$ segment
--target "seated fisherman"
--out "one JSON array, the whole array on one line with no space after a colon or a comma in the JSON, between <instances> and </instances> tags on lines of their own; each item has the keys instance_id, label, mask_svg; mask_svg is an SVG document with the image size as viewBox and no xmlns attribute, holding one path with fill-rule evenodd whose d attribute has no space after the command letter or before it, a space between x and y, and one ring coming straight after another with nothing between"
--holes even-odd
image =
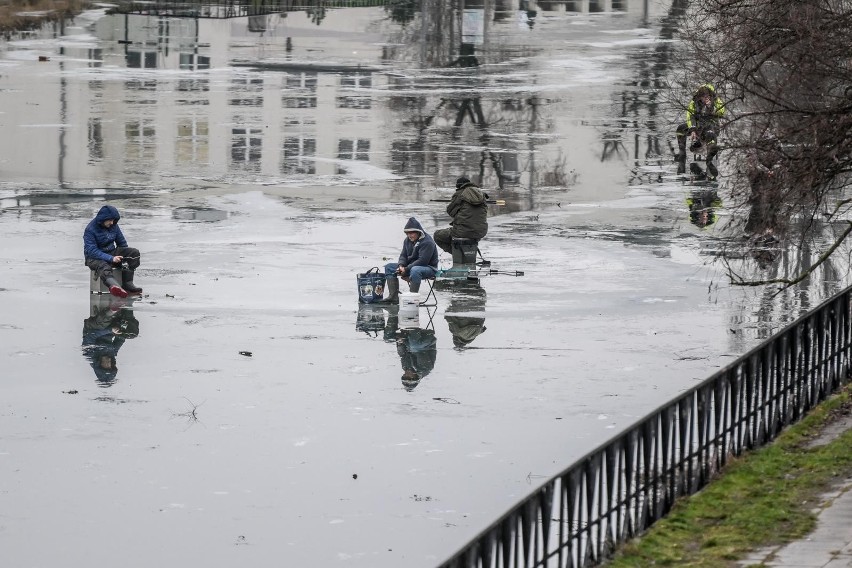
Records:
<instances>
[{"instance_id":1,"label":"seated fisherman","mask_svg":"<svg viewBox=\"0 0 852 568\"><path fill-rule=\"evenodd\" d=\"M452 219L450 228L437 230L434 234L434 242L445 252L452 253L452 238L459 238L479 240L485 237L488 230L486 201L488 197L481 189L465 177L460 177L456 182L456 191L446 209L447 213Z\"/></svg>"},{"instance_id":2,"label":"seated fisherman","mask_svg":"<svg viewBox=\"0 0 852 568\"><path fill-rule=\"evenodd\" d=\"M385 265L386 288L389 292L389 296L381 301L385 303L398 302L399 284L397 277L400 276L409 283L409 290L413 293L419 292L420 284L423 278L434 278L438 267L438 252L434 241L423 229L421 224L412 216L405 226L404 230L406 237L397 263L389 263Z\"/></svg>"},{"instance_id":3,"label":"seated fisherman","mask_svg":"<svg viewBox=\"0 0 852 568\"><path fill-rule=\"evenodd\" d=\"M112 295L123 298L131 294L139 294L143 291L133 283L135 269L140 265L140 253L138 249L129 247L127 241L118 225L120 215L117 209L110 205L104 205L86 227L83 234L85 264L100 278L109 289ZM119 285L113 273L114 269L122 269L123 287ZM123 268L125 262L127 267Z\"/></svg>"},{"instance_id":4,"label":"seated fisherman","mask_svg":"<svg viewBox=\"0 0 852 568\"><path fill-rule=\"evenodd\" d=\"M687 145L687 136L690 140L690 151L695 152L704 147L706 152L705 161L707 168L707 179L714 180L719 175L713 160L718 152L717 139L717 132L720 118L724 115L724 105L720 98L716 96L715 88L709 84L705 84L698 89L687 107L686 116L686 122L681 124L677 127L676 134L679 148L677 173L682 174L686 172ZM697 165L692 170L703 177L703 173Z\"/></svg>"}]
</instances>

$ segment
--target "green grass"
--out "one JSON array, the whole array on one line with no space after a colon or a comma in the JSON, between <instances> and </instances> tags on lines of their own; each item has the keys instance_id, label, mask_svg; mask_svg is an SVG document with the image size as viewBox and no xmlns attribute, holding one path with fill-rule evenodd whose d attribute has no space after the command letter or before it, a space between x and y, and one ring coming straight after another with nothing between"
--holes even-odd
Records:
<instances>
[{"instance_id":1,"label":"green grass","mask_svg":"<svg viewBox=\"0 0 852 568\"><path fill-rule=\"evenodd\" d=\"M695 495L680 500L669 514L641 537L624 545L606 566L610 568L665 566L720 568L735 565L752 551L800 538L814 529L816 520L813 510L819 503L819 498L836 483L852 478L852 429L825 445L808 449L807 444L820 434L826 425L852 410L852 387L848 386L814 410L803 420L787 429L771 444L732 461L711 484Z\"/></svg>"}]
</instances>

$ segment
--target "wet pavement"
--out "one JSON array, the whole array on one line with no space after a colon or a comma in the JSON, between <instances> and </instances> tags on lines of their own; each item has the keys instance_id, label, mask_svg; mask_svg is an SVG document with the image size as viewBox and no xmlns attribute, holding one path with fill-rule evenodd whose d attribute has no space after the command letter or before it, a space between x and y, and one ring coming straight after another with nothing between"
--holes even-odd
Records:
<instances>
[{"instance_id":1,"label":"wet pavement","mask_svg":"<svg viewBox=\"0 0 852 568\"><path fill-rule=\"evenodd\" d=\"M836 492L825 496L826 500L818 514L817 528L805 538L787 545L771 550L753 554L747 561L747 565L758 565L770 568L852 568L852 490L852 479Z\"/></svg>"},{"instance_id":2,"label":"wet pavement","mask_svg":"<svg viewBox=\"0 0 852 568\"><path fill-rule=\"evenodd\" d=\"M466 38L475 46L476 66L452 34L432 34L450 15L439 8L404 23L389 21L383 8L328 10L322 18L299 11L257 20L189 20L87 13L71 25L5 43L0 54L0 126L7 134L0 143L0 289L3 393L0 409L0 546L11 565L151 564L264 565L274 561L325 566L432 566L444 559L540 483L676 394L692 386L846 283L842 272L821 271L818 283L782 293L729 287L714 259L727 213L707 191L675 180L655 83L665 71L667 42L657 40L669 6L622 2L627 12L549 12L512 9ZM388 309L357 306L355 274L396 259L412 214L430 231L448 225L442 202L461 173L477 179L504 206L492 206L483 253L498 272L474 282L438 282L436 309L421 309L415 323ZM129 302L90 296L81 248L82 229L105 201L118 207L129 243L143 252L137 280L145 295ZM704 200L713 206L693 215L689 204ZM785 263L799 259L793 250L779 252Z\"/></svg>"}]
</instances>

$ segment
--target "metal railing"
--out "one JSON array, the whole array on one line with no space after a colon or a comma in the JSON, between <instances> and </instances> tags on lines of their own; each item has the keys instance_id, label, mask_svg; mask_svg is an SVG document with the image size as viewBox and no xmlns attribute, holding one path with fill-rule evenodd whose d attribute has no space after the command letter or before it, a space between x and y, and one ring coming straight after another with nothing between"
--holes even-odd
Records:
<instances>
[{"instance_id":1,"label":"metal railing","mask_svg":"<svg viewBox=\"0 0 852 568\"><path fill-rule=\"evenodd\" d=\"M696 493L733 457L768 442L849 380L852 331L850 327L851 287L821 305L705 381L646 416L619 435L594 450L537 489L440 566L447 568L547 567L552 566L580 568L597 565L611 555L617 545L636 536L669 512L678 497Z\"/></svg>"}]
</instances>

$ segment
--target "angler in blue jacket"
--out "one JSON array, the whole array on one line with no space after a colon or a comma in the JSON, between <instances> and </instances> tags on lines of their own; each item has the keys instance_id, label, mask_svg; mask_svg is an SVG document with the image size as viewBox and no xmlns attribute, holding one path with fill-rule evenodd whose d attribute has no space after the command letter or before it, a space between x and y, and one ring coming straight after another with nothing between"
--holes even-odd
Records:
<instances>
[{"instance_id":1,"label":"angler in blue jacket","mask_svg":"<svg viewBox=\"0 0 852 568\"><path fill-rule=\"evenodd\" d=\"M398 301L399 286L398 275L409 282L409 291L414 293L418 292L423 278L433 278L436 274L439 259L437 247L433 239L423 229L421 224L412 216L404 227L406 237L397 263L389 263L385 265L385 275L389 296L381 301L385 303L390 303Z\"/></svg>"},{"instance_id":2,"label":"angler in blue jacket","mask_svg":"<svg viewBox=\"0 0 852 568\"><path fill-rule=\"evenodd\" d=\"M117 209L110 205L103 205L93 220L88 223L83 235L85 264L108 286L111 294L123 298L131 294L139 294L143 291L133 283L135 269L140 265L140 253L137 248L130 248L118 224L121 217ZM123 287L119 285L113 273L114 268L122 271Z\"/></svg>"}]
</instances>

